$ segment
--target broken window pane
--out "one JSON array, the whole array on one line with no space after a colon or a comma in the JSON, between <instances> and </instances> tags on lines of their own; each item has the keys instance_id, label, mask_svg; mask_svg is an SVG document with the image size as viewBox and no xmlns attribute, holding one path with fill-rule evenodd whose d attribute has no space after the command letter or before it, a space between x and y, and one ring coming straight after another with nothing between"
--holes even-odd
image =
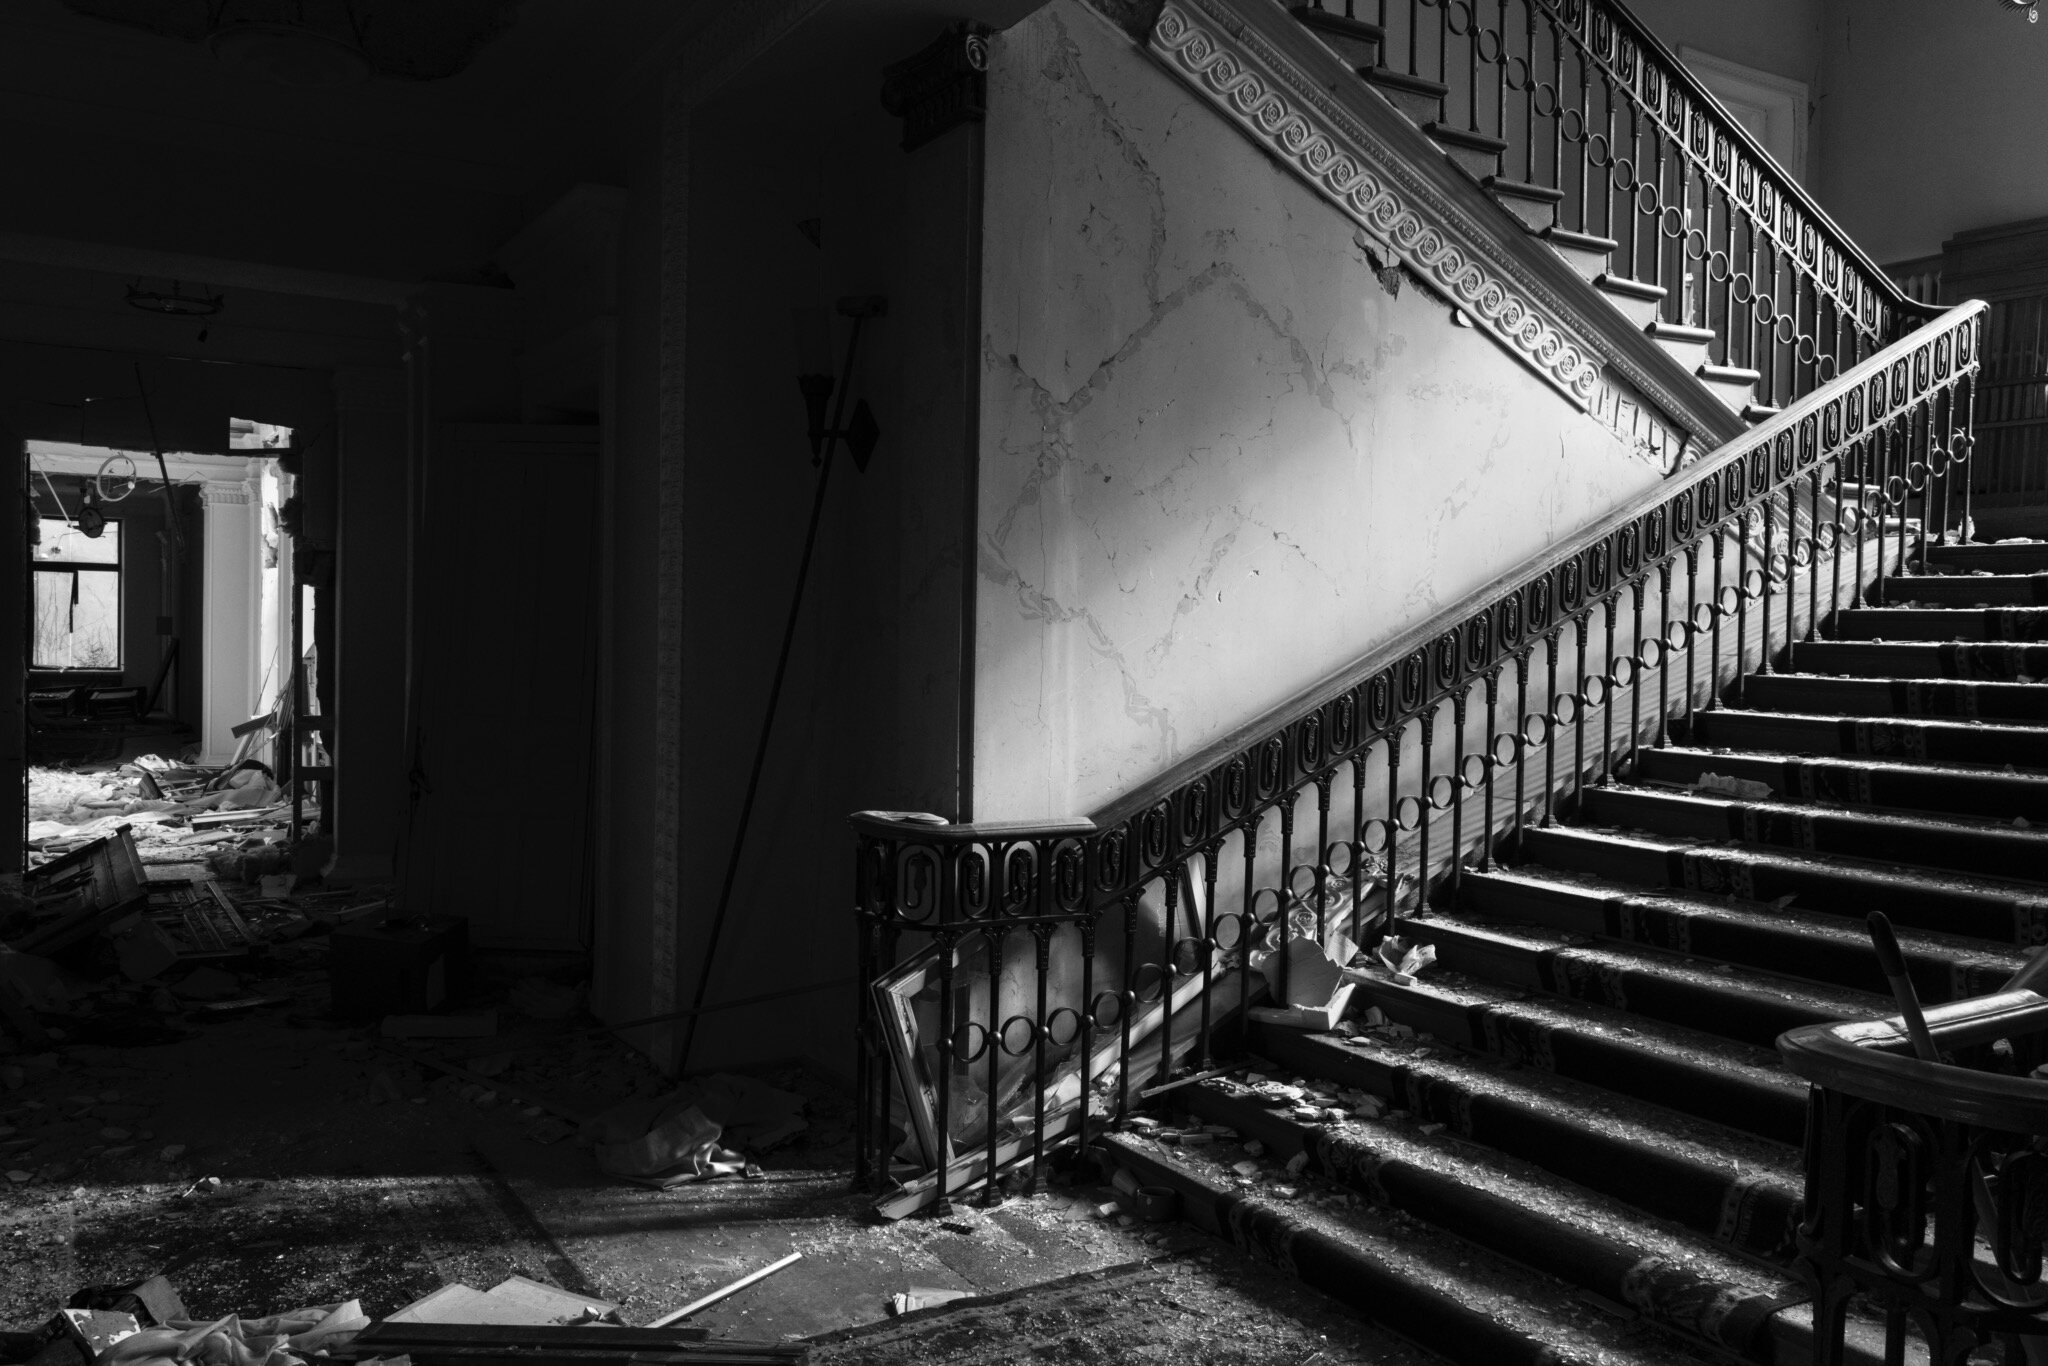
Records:
<instances>
[{"instance_id":1,"label":"broken window pane","mask_svg":"<svg viewBox=\"0 0 2048 1366\"><path fill-rule=\"evenodd\" d=\"M61 516L40 518L40 539L34 550L34 560L46 563L99 564L118 566L120 562L120 523L109 519L98 537L89 537Z\"/></svg>"},{"instance_id":2,"label":"broken window pane","mask_svg":"<svg viewBox=\"0 0 2048 1366\"><path fill-rule=\"evenodd\" d=\"M120 666L120 577L117 570L39 569L35 571L35 629L32 668L67 670L118 670Z\"/></svg>"}]
</instances>

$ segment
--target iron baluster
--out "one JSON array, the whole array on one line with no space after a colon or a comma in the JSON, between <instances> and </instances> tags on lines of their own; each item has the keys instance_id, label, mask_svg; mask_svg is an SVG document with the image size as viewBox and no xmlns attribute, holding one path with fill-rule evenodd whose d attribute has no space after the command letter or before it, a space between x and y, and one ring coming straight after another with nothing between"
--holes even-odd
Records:
<instances>
[{"instance_id":1,"label":"iron baluster","mask_svg":"<svg viewBox=\"0 0 2048 1366\"><path fill-rule=\"evenodd\" d=\"M1160 1070L1162 1075L1171 1073L1172 1045L1173 1002L1175 974L1174 959L1178 929L1179 893L1184 864L1177 860L1169 865L1164 880L1164 929L1161 952L1161 1059Z\"/></svg>"},{"instance_id":2,"label":"iron baluster","mask_svg":"<svg viewBox=\"0 0 2048 1366\"><path fill-rule=\"evenodd\" d=\"M1746 701L1747 620L1750 591L1747 584L1749 557L1749 542L1752 511L1746 506L1739 516L1737 527L1738 570L1735 588L1736 611L1735 650L1735 665L1732 683L1735 705L1742 706Z\"/></svg>"},{"instance_id":3,"label":"iron baluster","mask_svg":"<svg viewBox=\"0 0 2048 1366\"><path fill-rule=\"evenodd\" d=\"M1817 462L1807 479L1810 491L1807 538L1808 560L1809 615L1804 638L1808 641L1815 640L1819 622L1818 593L1820 555L1820 507L1822 470Z\"/></svg>"},{"instance_id":4,"label":"iron baluster","mask_svg":"<svg viewBox=\"0 0 2048 1366\"><path fill-rule=\"evenodd\" d=\"M1658 564L1659 583L1658 682L1659 695L1656 728L1655 748L1666 748L1668 743L1670 643L1670 603L1672 561L1667 557Z\"/></svg>"},{"instance_id":5,"label":"iron baluster","mask_svg":"<svg viewBox=\"0 0 2048 1366\"><path fill-rule=\"evenodd\" d=\"M1602 710L1603 733L1599 785L1607 787L1611 783L1614 749L1615 690L1618 685L1618 672L1615 656L1615 636L1618 608L1618 597L1610 591L1603 600L1604 635L1603 671L1600 677L1603 683Z\"/></svg>"},{"instance_id":6,"label":"iron baluster","mask_svg":"<svg viewBox=\"0 0 2048 1366\"><path fill-rule=\"evenodd\" d=\"M1632 603L1631 652L1627 659L1630 666L1630 724L1627 736L1628 766L1632 780L1636 765L1635 754L1639 747L1642 730L1641 713L1641 674L1644 652L1642 631L1646 581L1638 577L1631 584Z\"/></svg>"},{"instance_id":7,"label":"iron baluster","mask_svg":"<svg viewBox=\"0 0 2048 1366\"><path fill-rule=\"evenodd\" d=\"M1726 544L1725 528L1716 525L1711 546L1713 559L1710 661L1706 708L1709 712L1719 710L1721 689L1719 667L1721 640L1721 622L1725 613L1723 582L1723 563Z\"/></svg>"},{"instance_id":8,"label":"iron baluster","mask_svg":"<svg viewBox=\"0 0 2048 1366\"><path fill-rule=\"evenodd\" d=\"M1774 581L1775 533L1775 514L1778 492L1772 489L1767 494L1761 516L1763 531L1761 621L1762 632L1758 672L1767 675L1773 671L1772 598L1772 586Z\"/></svg>"},{"instance_id":9,"label":"iron baluster","mask_svg":"<svg viewBox=\"0 0 2048 1366\"><path fill-rule=\"evenodd\" d=\"M1591 700L1591 691L1587 674L1587 658L1590 614L1582 610L1574 616L1576 650L1574 726L1575 740L1574 766L1570 778L1573 811L1577 809L1586 774L1585 748L1587 713Z\"/></svg>"},{"instance_id":10,"label":"iron baluster","mask_svg":"<svg viewBox=\"0 0 2048 1366\"><path fill-rule=\"evenodd\" d=\"M1053 927L1049 920L1043 919L1031 927L1034 939L1036 979L1036 1024L1033 1041L1033 1076L1043 1077L1047 1074L1046 1055L1049 980L1050 976L1050 944ZM1044 1188L1045 1137L1046 1119L1045 1109L1046 1095L1044 1086L1034 1086L1033 1091L1033 1130L1032 1157L1028 1188L1033 1194ZM1039 877L1041 885L1047 880Z\"/></svg>"},{"instance_id":11,"label":"iron baluster","mask_svg":"<svg viewBox=\"0 0 2048 1366\"><path fill-rule=\"evenodd\" d=\"M1687 562L1686 671L1686 692L1685 715L1689 744L1692 738L1692 725L1697 702L1696 641L1699 633L1697 595L1698 557L1699 546L1695 541L1684 547Z\"/></svg>"},{"instance_id":12,"label":"iron baluster","mask_svg":"<svg viewBox=\"0 0 2048 1366\"><path fill-rule=\"evenodd\" d=\"M1493 795L1497 732L1497 707L1500 670L1496 667L1483 674L1486 704L1486 746L1481 767L1483 790L1483 825L1480 866L1482 872L1491 871L1494 845L1494 799Z\"/></svg>"},{"instance_id":13,"label":"iron baluster","mask_svg":"<svg viewBox=\"0 0 2048 1366\"><path fill-rule=\"evenodd\" d=\"M1388 775L1386 870L1386 909L1385 924L1390 932L1398 914L1398 839L1400 832L1400 751L1406 725L1405 721L1397 724L1387 737Z\"/></svg>"},{"instance_id":14,"label":"iron baluster","mask_svg":"<svg viewBox=\"0 0 2048 1366\"><path fill-rule=\"evenodd\" d=\"M1556 729L1560 719L1558 715L1557 664L1560 631L1553 629L1546 634L1546 646L1548 685L1548 703L1545 745L1544 815L1541 824L1545 827L1552 825L1554 820Z\"/></svg>"},{"instance_id":15,"label":"iron baluster","mask_svg":"<svg viewBox=\"0 0 2048 1366\"><path fill-rule=\"evenodd\" d=\"M1434 704L1424 707L1419 717L1420 763L1419 791L1417 894L1415 912L1418 919L1426 915L1429 901L1430 849L1430 816L1432 805L1432 756L1435 726L1439 712L1438 707Z\"/></svg>"},{"instance_id":16,"label":"iron baluster","mask_svg":"<svg viewBox=\"0 0 2048 1366\"><path fill-rule=\"evenodd\" d=\"M985 1207L1001 1203L994 1177L999 1165L997 1109L1000 1080L999 1062L1003 1052L1000 1001L1003 966L1003 951L1007 936L1007 928L992 928L982 930L989 952L989 990L987 1024L983 1039L983 1046L987 1056L987 1079L985 1093L988 1110L985 1120L988 1176L981 1202Z\"/></svg>"},{"instance_id":17,"label":"iron baluster","mask_svg":"<svg viewBox=\"0 0 2048 1366\"><path fill-rule=\"evenodd\" d=\"M1214 927L1218 870L1218 846L1212 841L1202 849L1204 875L1203 921L1201 939L1201 965L1203 984L1200 1006L1200 1065L1206 1071L1213 1062L1211 997L1213 985L1213 962L1216 949Z\"/></svg>"},{"instance_id":18,"label":"iron baluster","mask_svg":"<svg viewBox=\"0 0 2048 1366\"><path fill-rule=\"evenodd\" d=\"M1529 650L1523 649L1516 654L1517 714L1519 720L1515 753L1515 803L1513 817L1516 856L1520 857L1523 851L1523 834L1525 827L1525 784L1527 739L1529 724L1527 696ZM1545 743L1547 749L1549 738L1546 728Z\"/></svg>"},{"instance_id":19,"label":"iron baluster","mask_svg":"<svg viewBox=\"0 0 2048 1366\"><path fill-rule=\"evenodd\" d=\"M1461 871L1464 863L1462 782L1465 751L1465 730L1470 688L1466 683L1452 697L1453 719L1453 762L1448 780L1450 785L1452 829L1448 895L1454 900L1462 889Z\"/></svg>"}]
</instances>

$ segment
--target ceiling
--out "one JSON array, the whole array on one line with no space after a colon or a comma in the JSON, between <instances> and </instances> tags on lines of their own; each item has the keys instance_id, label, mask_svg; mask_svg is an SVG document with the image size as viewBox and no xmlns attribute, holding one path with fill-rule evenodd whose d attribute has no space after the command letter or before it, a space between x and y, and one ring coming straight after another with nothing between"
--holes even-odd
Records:
<instances>
[{"instance_id":1,"label":"ceiling","mask_svg":"<svg viewBox=\"0 0 2048 1366\"><path fill-rule=\"evenodd\" d=\"M311 49L359 53L370 73L382 78L430 80L451 77L466 67L482 47L510 27L519 0L438 0L426 5L413 0L61 0L74 13L189 43L248 33L252 26L274 33L311 35Z\"/></svg>"}]
</instances>

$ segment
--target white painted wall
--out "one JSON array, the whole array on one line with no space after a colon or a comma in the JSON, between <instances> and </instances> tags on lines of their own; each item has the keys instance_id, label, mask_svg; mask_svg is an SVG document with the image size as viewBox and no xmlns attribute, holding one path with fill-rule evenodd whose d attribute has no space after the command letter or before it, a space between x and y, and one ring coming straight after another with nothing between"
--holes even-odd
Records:
<instances>
[{"instance_id":1,"label":"white painted wall","mask_svg":"<svg viewBox=\"0 0 2048 1366\"><path fill-rule=\"evenodd\" d=\"M1148 778L1659 480L1662 474L1411 283L1396 299L1381 290L1344 221L1182 89L1079 0L1056 0L992 42L988 134L974 749L977 819L1026 819L1084 813Z\"/></svg>"}]
</instances>

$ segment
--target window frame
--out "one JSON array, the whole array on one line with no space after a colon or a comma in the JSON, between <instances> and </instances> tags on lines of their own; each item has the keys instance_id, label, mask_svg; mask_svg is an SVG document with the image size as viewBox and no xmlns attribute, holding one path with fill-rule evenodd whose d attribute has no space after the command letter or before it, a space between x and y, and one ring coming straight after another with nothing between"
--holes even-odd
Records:
<instances>
[{"instance_id":1,"label":"window frame","mask_svg":"<svg viewBox=\"0 0 2048 1366\"><path fill-rule=\"evenodd\" d=\"M35 674L102 678L125 676L125 646L123 628L125 624L126 564L125 533L121 530L122 518L107 517L104 524L114 532L114 557L111 563L45 559L41 557L43 540L30 548L30 628L25 641L29 671ZM78 593L77 575L81 572L112 573L115 579L114 610L114 664L107 667L45 664L36 661L38 638L33 607L39 575L69 575L73 597ZM36 514L43 523L54 522L68 527L75 524L61 516L51 516L38 509Z\"/></svg>"}]
</instances>

